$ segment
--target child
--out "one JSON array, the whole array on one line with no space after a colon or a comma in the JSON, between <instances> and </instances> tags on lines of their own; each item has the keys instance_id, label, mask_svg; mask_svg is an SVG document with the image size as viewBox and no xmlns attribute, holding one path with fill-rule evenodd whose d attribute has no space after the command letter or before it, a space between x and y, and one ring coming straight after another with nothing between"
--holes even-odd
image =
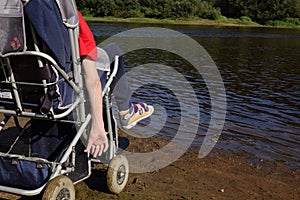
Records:
<instances>
[{"instance_id":1,"label":"child","mask_svg":"<svg viewBox=\"0 0 300 200\"><path fill-rule=\"evenodd\" d=\"M89 27L83 18L80 12L78 12L79 22L79 49L80 55L82 59L83 70L85 79L85 83L90 101L91 106L92 122L91 130L89 136L88 143L85 152L90 152L95 157L99 156L108 149L108 143L104 126L102 114L102 88L101 84L96 67L97 51L96 44L92 33ZM127 84L126 79L121 80L125 83L119 84L114 83L115 86L114 93L119 110L119 114L121 126L126 129L132 128L139 121L150 116L153 112L154 108L144 103L134 104L130 103L129 88ZM117 78L124 75L124 69L120 68L117 75L115 82L122 79Z\"/></svg>"}]
</instances>

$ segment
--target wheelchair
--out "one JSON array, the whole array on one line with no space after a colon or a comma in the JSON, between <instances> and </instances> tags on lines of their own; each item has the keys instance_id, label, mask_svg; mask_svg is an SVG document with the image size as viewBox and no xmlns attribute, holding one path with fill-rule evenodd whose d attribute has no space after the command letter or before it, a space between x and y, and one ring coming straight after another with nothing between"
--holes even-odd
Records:
<instances>
[{"instance_id":1,"label":"wheelchair","mask_svg":"<svg viewBox=\"0 0 300 200\"><path fill-rule=\"evenodd\" d=\"M117 124L112 111L112 104L110 92L110 85L118 70L118 58L116 54L113 70L106 73L106 84L102 91L103 99L103 112L109 145L109 150L97 158L91 158L88 153L84 153L91 121L91 114L88 108L89 103L85 93L84 82L81 70L81 64L78 47L78 20L76 4L73 0L64 1L56 0L0 0L0 21L2 25L0 47L0 112L3 119L0 124L0 191L26 196L42 195L42 199L75 199L75 193L74 184L86 179L91 175L93 163L100 163L107 166L107 186L112 193L120 193L126 185L129 174L129 168L127 158L119 153L126 147L121 147L120 137L118 135ZM125 138L125 146L129 144ZM22 125L23 121L27 122Z\"/></svg>"}]
</instances>

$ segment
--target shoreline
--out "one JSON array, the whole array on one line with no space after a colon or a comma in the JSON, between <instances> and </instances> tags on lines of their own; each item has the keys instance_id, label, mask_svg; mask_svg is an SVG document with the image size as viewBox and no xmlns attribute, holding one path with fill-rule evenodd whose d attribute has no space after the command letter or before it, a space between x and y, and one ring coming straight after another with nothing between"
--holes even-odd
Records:
<instances>
[{"instance_id":1,"label":"shoreline","mask_svg":"<svg viewBox=\"0 0 300 200\"><path fill-rule=\"evenodd\" d=\"M103 172L96 164L93 169L94 174L86 181L76 185L76 194L78 199L117 199L128 200L135 199L139 200L150 199L159 199L163 200L172 199L187 199L191 200L210 199L223 199L227 200L244 198L242 199L284 199L300 199L300 189L298 186L300 179L300 169L291 169L283 163L265 160L259 158L254 162L248 162L249 155L245 154L238 154L225 150L215 148L210 154L203 158L198 157L199 148L195 147L190 147L181 157L166 167L151 172L136 174L130 173L128 182L124 190L119 195L110 194L106 188L105 175L102 174L102 182L99 178ZM157 138L135 138L120 132L120 135L128 138L130 142L129 146L126 150L130 152L135 152L139 153L155 151L166 145L169 141Z\"/></svg>"},{"instance_id":2,"label":"shoreline","mask_svg":"<svg viewBox=\"0 0 300 200\"><path fill-rule=\"evenodd\" d=\"M87 179L75 185L76 195L76 199L81 200L90 199L88 200L106 199L139 200L158 199L162 200L175 199L197 200L204 199L222 200L241 199L268 199L272 200L285 199L295 200L300 199L300 188L297 186L300 181L300 169L292 169L287 167L284 163L258 159L254 162L248 162L249 155L233 153L229 151L215 148L210 154L203 158L198 157L199 148L195 147L190 147L181 157L166 167L150 172L145 173L129 174L129 179L125 188L120 194L111 194L107 188L106 181L106 166L95 163L92 169L92 175ZM125 137L129 139L130 143L126 150L130 152L142 153L155 151L166 145L169 141L162 139L152 137L147 139L133 137L119 131L120 137ZM0 199L23 199L32 200L37 197L21 197L17 195L0 192Z\"/></svg>"},{"instance_id":3,"label":"shoreline","mask_svg":"<svg viewBox=\"0 0 300 200\"><path fill-rule=\"evenodd\" d=\"M151 24L162 24L179 25L210 26L218 26L239 27L249 27L270 28L276 28L295 29L299 29L300 27L300 26L276 26L262 25L255 22L244 23L224 22L220 22L212 20L205 19L195 20L189 19L191 20L177 20L163 19L141 18L127 18L105 17L96 17L84 16L84 19L88 22L92 22L113 23L130 23Z\"/></svg>"}]
</instances>

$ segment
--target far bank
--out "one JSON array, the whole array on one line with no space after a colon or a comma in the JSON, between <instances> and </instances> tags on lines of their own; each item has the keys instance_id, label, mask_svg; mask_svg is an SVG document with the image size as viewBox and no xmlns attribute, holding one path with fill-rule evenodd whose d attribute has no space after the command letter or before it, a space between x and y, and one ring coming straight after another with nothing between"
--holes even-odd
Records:
<instances>
[{"instance_id":1,"label":"far bank","mask_svg":"<svg viewBox=\"0 0 300 200\"><path fill-rule=\"evenodd\" d=\"M125 23L138 23L159 24L168 24L189 25L201 25L222 26L240 26L257 27L278 28L300 28L300 26L286 23L284 21L273 23L279 25L265 25L259 24L250 20L242 18L241 19L223 18L217 20L199 19L165 19L143 18L127 18L105 17L98 17L84 16L85 20L89 22L104 22Z\"/></svg>"}]
</instances>

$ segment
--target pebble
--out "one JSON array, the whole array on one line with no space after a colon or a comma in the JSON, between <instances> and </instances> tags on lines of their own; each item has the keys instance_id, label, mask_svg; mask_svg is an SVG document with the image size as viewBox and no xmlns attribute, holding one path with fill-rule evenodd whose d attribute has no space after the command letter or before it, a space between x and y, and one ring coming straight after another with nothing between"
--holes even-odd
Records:
<instances>
[{"instance_id":1,"label":"pebble","mask_svg":"<svg viewBox=\"0 0 300 200\"><path fill-rule=\"evenodd\" d=\"M219 192L224 193L225 191L223 188L219 190Z\"/></svg>"}]
</instances>

